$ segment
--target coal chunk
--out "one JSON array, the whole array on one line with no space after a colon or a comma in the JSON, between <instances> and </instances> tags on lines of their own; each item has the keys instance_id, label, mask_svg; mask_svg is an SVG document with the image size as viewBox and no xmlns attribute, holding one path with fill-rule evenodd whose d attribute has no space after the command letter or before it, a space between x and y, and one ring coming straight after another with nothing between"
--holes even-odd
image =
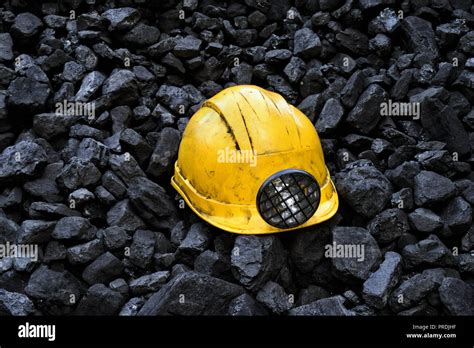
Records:
<instances>
[{"instance_id":1,"label":"coal chunk","mask_svg":"<svg viewBox=\"0 0 474 348\"><path fill-rule=\"evenodd\" d=\"M367 134L375 128L381 117L380 111L381 105L387 97L385 90L377 84L370 84L367 88L360 96L355 106L349 113L346 119L347 123L364 134Z\"/></svg>"},{"instance_id":2,"label":"coal chunk","mask_svg":"<svg viewBox=\"0 0 474 348\"><path fill-rule=\"evenodd\" d=\"M113 71L111 75L104 81L102 88L102 94L110 96L111 100L120 101L121 105L134 103L138 96L138 87L136 78L134 74L129 70L122 69L118 69Z\"/></svg>"},{"instance_id":3,"label":"coal chunk","mask_svg":"<svg viewBox=\"0 0 474 348\"><path fill-rule=\"evenodd\" d=\"M130 153L125 153L121 155L111 155L109 159L109 164L112 170L125 182L127 182L133 178L138 177L145 177L145 174L136 161L133 156L130 155Z\"/></svg>"},{"instance_id":4,"label":"coal chunk","mask_svg":"<svg viewBox=\"0 0 474 348\"><path fill-rule=\"evenodd\" d=\"M395 289L389 297L389 301L388 302L391 309L397 313L404 309L410 308L416 305L434 291L438 289L447 273L444 269L438 268L433 269L428 269L405 280Z\"/></svg>"},{"instance_id":5,"label":"coal chunk","mask_svg":"<svg viewBox=\"0 0 474 348\"><path fill-rule=\"evenodd\" d=\"M157 97L164 105L168 106L171 111L178 113L182 113L187 110L191 103L190 98L187 92L183 89L179 87L164 84L160 86L156 95Z\"/></svg>"},{"instance_id":6,"label":"coal chunk","mask_svg":"<svg viewBox=\"0 0 474 348\"><path fill-rule=\"evenodd\" d=\"M293 52L296 56L300 56L306 59L314 57L320 54L322 47L320 39L318 35L308 28L303 28L296 31L294 35L294 47Z\"/></svg>"},{"instance_id":7,"label":"coal chunk","mask_svg":"<svg viewBox=\"0 0 474 348\"><path fill-rule=\"evenodd\" d=\"M86 243L78 245L72 247L67 250L67 257L69 262L74 265L80 264L84 264L94 260L100 256L104 251L102 240L96 239Z\"/></svg>"},{"instance_id":8,"label":"coal chunk","mask_svg":"<svg viewBox=\"0 0 474 348\"><path fill-rule=\"evenodd\" d=\"M330 232L328 228L324 227L319 227L306 231L302 231L294 236L289 250L291 259L296 267L298 269L303 273L308 273L321 261L324 255L324 246L329 242Z\"/></svg>"},{"instance_id":9,"label":"coal chunk","mask_svg":"<svg viewBox=\"0 0 474 348\"><path fill-rule=\"evenodd\" d=\"M40 220L24 220L18 233L17 242L27 244L39 243L43 243L49 241L51 237L51 234L57 222L44 221Z\"/></svg>"},{"instance_id":10,"label":"coal chunk","mask_svg":"<svg viewBox=\"0 0 474 348\"><path fill-rule=\"evenodd\" d=\"M436 42L435 35L430 22L416 16L407 16L401 23L401 29L404 34L410 49L416 53L426 55L431 60L436 59L439 55L438 47Z\"/></svg>"},{"instance_id":11,"label":"coal chunk","mask_svg":"<svg viewBox=\"0 0 474 348\"><path fill-rule=\"evenodd\" d=\"M443 221L441 217L430 210L425 208L418 208L408 215L411 226L416 230L420 232L432 233L440 229L443 225Z\"/></svg>"},{"instance_id":12,"label":"coal chunk","mask_svg":"<svg viewBox=\"0 0 474 348\"><path fill-rule=\"evenodd\" d=\"M82 274L83 279L90 285L98 283L105 283L109 282L113 279L121 274L124 268L122 262L110 252L106 252L100 256L94 261L85 268Z\"/></svg>"},{"instance_id":13,"label":"coal chunk","mask_svg":"<svg viewBox=\"0 0 474 348\"><path fill-rule=\"evenodd\" d=\"M121 38L122 42L130 46L136 46L140 47L154 45L159 39L160 33L159 29L154 26L151 26L143 23L139 23L124 34Z\"/></svg>"},{"instance_id":14,"label":"coal chunk","mask_svg":"<svg viewBox=\"0 0 474 348\"><path fill-rule=\"evenodd\" d=\"M81 217L64 217L58 221L51 235L53 238L61 240L73 239L80 240L90 240L94 238L98 229L90 223L88 219Z\"/></svg>"},{"instance_id":15,"label":"coal chunk","mask_svg":"<svg viewBox=\"0 0 474 348\"><path fill-rule=\"evenodd\" d=\"M65 205L61 203L34 202L29 206L29 211L30 217L35 218L43 218L41 217L52 219L56 219L69 216L80 216L81 214L77 211L69 208Z\"/></svg>"},{"instance_id":16,"label":"coal chunk","mask_svg":"<svg viewBox=\"0 0 474 348\"><path fill-rule=\"evenodd\" d=\"M392 192L392 186L390 182L379 170L372 166L365 166L363 167L357 167L352 169L347 172L341 172L336 174L336 187L342 198L350 204L356 212L361 214L366 217L372 217L383 210L386 205L390 200ZM369 201L365 197L372 197Z\"/></svg>"},{"instance_id":17,"label":"coal chunk","mask_svg":"<svg viewBox=\"0 0 474 348\"><path fill-rule=\"evenodd\" d=\"M245 287L250 290L257 290L263 286L267 281L275 277L283 266L284 260L284 250L280 240L273 236L258 237L254 236L238 236L235 241L234 247L231 256L231 267L234 277Z\"/></svg>"},{"instance_id":18,"label":"coal chunk","mask_svg":"<svg viewBox=\"0 0 474 348\"><path fill-rule=\"evenodd\" d=\"M344 115L344 109L341 104L338 100L334 98L329 98L326 102L316 122L316 128L319 134L326 134L335 131L342 120Z\"/></svg>"},{"instance_id":19,"label":"coal chunk","mask_svg":"<svg viewBox=\"0 0 474 348\"><path fill-rule=\"evenodd\" d=\"M92 71L86 75L83 79L80 87L75 97L76 101L83 102L87 102L91 97L95 95L106 79L105 75L98 71Z\"/></svg>"},{"instance_id":20,"label":"coal chunk","mask_svg":"<svg viewBox=\"0 0 474 348\"><path fill-rule=\"evenodd\" d=\"M111 226L102 231L102 236L104 244L107 249L112 250L118 249L124 247L129 240L130 240L130 236L128 234L124 229L119 226Z\"/></svg>"},{"instance_id":21,"label":"coal chunk","mask_svg":"<svg viewBox=\"0 0 474 348\"><path fill-rule=\"evenodd\" d=\"M173 49L174 54L178 57L187 59L195 57L200 54L200 48L203 41L191 35L189 35L177 41Z\"/></svg>"},{"instance_id":22,"label":"coal chunk","mask_svg":"<svg viewBox=\"0 0 474 348\"><path fill-rule=\"evenodd\" d=\"M237 297L230 302L228 311L228 315L233 316L259 316L268 314L266 310L249 295L245 293Z\"/></svg>"},{"instance_id":23,"label":"coal chunk","mask_svg":"<svg viewBox=\"0 0 474 348\"><path fill-rule=\"evenodd\" d=\"M287 61L291 58L292 54L290 50L284 49L278 49L274 50L271 50L265 53L265 62L270 65L279 65L279 64Z\"/></svg>"},{"instance_id":24,"label":"coal chunk","mask_svg":"<svg viewBox=\"0 0 474 348\"><path fill-rule=\"evenodd\" d=\"M133 207L128 199L123 200L118 202L107 212L107 224L110 226L119 226L128 231L134 231L140 228L145 228L145 224L139 216L137 216L133 208Z\"/></svg>"},{"instance_id":25,"label":"coal chunk","mask_svg":"<svg viewBox=\"0 0 474 348\"><path fill-rule=\"evenodd\" d=\"M267 82L271 89L278 93L282 94L289 102L293 104L296 102L297 98L297 93L293 88L282 76L274 74L270 74L272 75L267 75Z\"/></svg>"},{"instance_id":26,"label":"coal chunk","mask_svg":"<svg viewBox=\"0 0 474 348\"><path fill-rule=\"evenodd\" d=\"M35 143L27 141L21 141L14 145L6 148L0 155L0 183L4 183L25 180L35 176L45 167L47 160L47 155L44 148Z\"/></svg>"},{"instance_id":27,"label":"coal chunk","mask_svg":"<svg viewBox=\"0 0 474 348\"><path fill-rule=\"evenodd\" d=\"M450 179L431 171L422 171L414 177L414 200L417 205L427 205L427 206L444 201L454 196L456 192L456 188L454 184Z\"/></svg>"},{"instance_id":28,"label":"coal chunk","mask_svg":"<svg viewBox=\"0 0 474 348\"><path fill-rule=\"evenodd\" d=\"M439 291L441 301L450 315L455 315L470 316L474 315L474 292L471 286L461 280L456 278L446 277L441 284Z\"/></svg>"},{"instance_id":29,"label":"coal chunk","mask_svg":"<svg viewBox=\"0 0 474 348\"><path fill-rule=\"evenodd\" d=\"M318 300L309 304L293 308L294 309L289 310L288 314L294 316L352 316L356 314L348 309L344 306L344 300L342 296L334 296Z\"/></svg>"},{"instance_id":30,"label":"coal chunk","mask_svg":"<svg viewBox=\"0 0 474 348\"><path fill-rule=\"evenodd\" d=\"M298 306L299 306L311 303L316 301L320 299L330 297L330 295L328 291L321 287L316 285L309 285L309 286L301 290L298 301Z\"/></svg>"},{"instance_id":31,"label":"coal chunk","mask_svg":"<svg viewBox=\"0 0 474 348\"><path fill-rule=\"evenodd\" d=\"M369 41L367 35L355 29L351 28L346 28L346 29L336 34L336 40L339 45L345 49L351 52L351 53L363 56L369 53Z\"/></svg>"},{"instance_id":32,"label":"coal chunk","mask_svg":"<svg viewBox=\"0 0 474 348\"><path fill-rule=\"evenodd\" d=\"M150 274L148 274L133 280L129 283L131 293L138 295L150 292L155 292L160 289L162 285L166 283L170 275L170 271L160 271Z\"/></svg>"},{"instance_id":33,"label":"coal chunk","mask_svg":"<svg viewBox=\"0 0 474 348\"><path fill-rule=\"evenodd\" d=\"M395 185L401 188L410 187L411 189L414 185L414 179L416 175L420 173L421 169L422 169L419 163L414 161L408 161L404 162L395 168L390 170L387 170L385 174Z\"/></svg>"},{"instance_id":34,"label":"coal chunk","mask_svg":"<svg viewBox=\"0 0 474 348\"><path fill-rule=\"evenodd\" d=\"M52 163L47 165L43 171L42 175L38 178L27 182L23 185L24 190L33 197L37 197L51 203L62 201L63 199L60 189L55 180L57 176L63 168L63 161Z\"/></svg>"},{"instance_id":35,"label":"coal chunk","mask_svg":"<svg viewBox=\"0 0 474 348\"><path fill-rule=\"evenodd\" d=\"M8 95L8 104L12 109L29 114L42 111L46 108L46 104L51 92L51 90L48 84L41 80L39 81L33 77L29 76L24 77L18 77L10 83L7 91Z\"/></svg>"},{"instance_id":36,"label":"coal chunk","mask_svg":"<svg viewBox=\"0 0 474 348\"><path fill-rule=\"evenodd\" d=\"M89 161L81 159L77 157L73 157L64 167L61 171L56 178L57 184L66 189L72 191L78 189L76 188L85 187L96 184L101 178L101 173L93 163Z\"/></svg>"},{"instance_id":37,"label":"coal chunk","mask_svg":"<svg viewBox=\"0 0 474 348\"><path fill-rule=\"evenodd\" d=\"M431 139L441 141L446 143L449 150L453 152L457 152L459 156L465 156L471 153L468 134L464 128L461 120L457 117L455 112L451 106L445 104L440 100L445 95L446 90L433 87L425 91L410 97L410 101L420 103L420 118L423 128Z\"/></svg>"},{"instance_id":38,"label":"coal chunk","mask_svg":"<svg viewBox=\"0 0 474 348\"><path fill-rule=\"evenodd\" d=\"M81 287L79 282L70 272L66 271L59 272L52 270L45 266L40 266L31 276L25 289L25 293L31 298L45 301L51 305L57 304L55 305L74 306L74 301L71 302L71 298L79 299Z\"/></svg>"},{"instance_id":39,"label":"coal chunk","mask_svg":"<svg viewBox=\"0 0 474 348\"><path fill-rule=\"evenodd\" d=\"M306 72L306 66L305 62L301 59L297 57L293 56L295 57L291 57L290 61L288 63L285 67L283 71L286 77L290 83L297 83L301 81Z\"/></svg>"},{"instance_id":40,"label":"coal chunk","mask_svg":"<svg viewBox=\"0 0 474 348\"><path fill-rule=\"evenodd\" d=\"M20 40L18 41L24 42L31 38L35 37L39 33L43 26L42 21L38 17L33 14L29 12L25 12L17 15L11 28L11 33L14 38Z\"/></svg>"},{"instance_id":41,"label":"coal chunk","mask_svg":"<svg viewBox=\"0 0 474 348\"><path fill-rule=\"evenodd\" d=\"M132 263L137 266L142 268L146 268L150 264L154 251L156 241L154 232L146 230L137 230L133 236L133 240L132 244L130 248L130 254L129 258Z\"/></svg>"},{"instance_id":42,"label":"coal chunk","mask_svg":"<svg viewBox=\"0 0 474 348\"><path fill-rule=\"evenodd\" d=\"M361 9L362 10L364 11L372 8L384 5L392 5L394 2L394 0L359 0L358 2Z\"/></svg>"},{"instance_id":43,"label":"coal chunk","mask_svg":"<svg viewBox=\"0 0 474 348\"><path fill-rule=\"evenodd\" d=\"M107 316L117 315L126 300L124 296L118 292L110 289L102 284L94 284L89 288L84 296L78 304L75 314L78 315Z\"/></svg>"},{"instance_id":44,"label":"coal chunk","mask_svg":"<svg viewBox=\"0 0 474 348\"><path fill-rule=\"evenodd\" d=\"M194 270L197 272L207 274L213 276L222 278L224 273L230 270L230 258L220 253L209 250L207 250L202 253L195 259L194 266Z\"/></svg>"},{"instance_id":45,"label":"coal chunk","mask_svg":"<svg viewBox=\"0 0 474 348\"><path fill-rule=\"evenodd\" d=\"M33 128L38 135L48 140L55 137L66 134L71 126L78 120L78 117L71 115L59 115L55 113L41 113L43 114L38 114L33 117Z\"/></svg>"},{"instance_id":46,"label":"coal chunk","mask_svg":"<svg viewBox=\"0 0 474 348\"><path fill-rule=\"evenodd\" d=\"M202 223L194 223L190 228L185 238L180 244L178 248L178 256L186 262L191 263L191 260L198 255L206 250L210 242L210 236L208 226Z\"/></svg>"},{"instance_id":47,"label":"coal chunk","mask_svg":"<svg viewBox=\"0 0 474 348\"><path fill-rule=\"evenodd\" d=\"M442 242L436 235L432 234L426 239L422 240L418 243L405 246L402 252L403 257L406 268L427 267L449 267L455 266L456 262L455 258L452 253Z\"/></svg>"},{"instance_id":48,"label":"coal chunk","mask_svg":"<svg viewBox=\"0 0 474 348\"><path fill-rule=\"evenodd\" d=\"M140 165L144 165L150 156L153 150L146 140L138 133L132 129L128 128L121 132L120 136L120 140L121 148L126 151L130 152L137 160Z\"/></svg>"},{"instance_id":49,"label":"coal chunk","mask_svg":"<svg viewBox=\"0 0 474 348\"><path fill-rule=\"evenodd\" d=\"M354 72L348 80L341 92L341 103L345 106L351 108L355 105L359 97L364 90L365 86L365 79L364 75L362 71L358 70L359 71Z\"/></svg>"},{"instance_id":50,"label":"coal chunk","mask_svg":"<svg viewBox=\"0 0 474 348\"><path fill-rule=\"evenodd\" d=\"M181 139L180 132L173 128L166 127L159 133L157 141L155 147L151 156L148 168L147 173L155 177L157 177L171 170L178 153L180 139Z\"/></svg>"},{"instance_id":51,"label":"coal chunk","mask_svg":"<svg viewBox=\"0 0 474 348\"><path fill-rule=\"evenodd\" d=\"M160 228L162 224L161 218L172 215L175 210L173 201L168 196L162 187L150 180L144 177L135 177L130 179L127 191L128 196L131 202L136 208L139 215L147 222L151 225Z\"/></svg>"},{"instance_id":52,"label":"coal chunk","mask_svg":"<svg viewBox=\"0 0 474 348\"><path fill-rule=\"evenodd\" d=\"M237 285L206 275L193 272L186 272L178 275L160 289L157 293L150 297L138 313L140 315L225 315L231 301L244 293L244 289Z\"/></svg>"},{"instance_id":53,"label":"coal chunk","mask_svg":"<svg viewBox=\"0 0 474 348\"><path fill-rule=\"evenodd\" d=\"M9 61L13 59L13 49L12 51L13 45L13 41L11 35L8 33L0 33L0 61Z\"/></svg>"},{"instance_id":54,"label":"coal chunk","mask_svg":"<svg viewBox=\"0 0 474 348\"><path fill-rule=\"evenodd\" d=\"M25 295L20 293L12 292L7 291L3 289L0 289L0 315L5 316L26 316L32 314L35 310L33 302Z\"/></svg>"},{"instance_id":55,"label":"coal chunk","mask_svg":"<svg viewBox=\"0 0 474 348\"><path fill-rule=\"evenodd\" d=\"M256 298L259 302L263 304L274 313L280 314L288 310L293 306L288 295L282 287L277 283L270 281L268 281L257 294Z\"/></svg>"},{"instance_id":56,"label":"coal chunk","mask_svg":"<svg viewBox=\"0 0 474 348\"><path fill-rule=\"evenodd\" d=\"M397 284L402 270L402 260L400 254L393 252L387 252L385 255L385 259L379 267L378 270L371 274L367 280L363 283L363 298L368 304L376 308L381 309L385 307L387 303L388 297L391 292Z\"/></svg>"},{"instance_id":57,"label":"coal chunk","mask_svg":"<svg viewBox=\"0 0 474 348\"><path fill-rule=\"evenodd\" d=\"M410 227L408 221L407 216L402 210L397 208L389 209L382 212L373 218L368 224L367 228L372 235L379 243L384 244L392 242L398 238L402 235L410 230Z\"/></svg>"},{"instance_id":58,"label":"coal chunk","mask_svg":"<svg viewBox=\"0 0 474 348\"><path fill-rule=\"evenodd\" d=\"M140 19L140 13L136 9L128 7L124 7L122 8L115 8L105 11L101 16L107 20L109 24L108 29L109 31L122 30L127 30L132 28Z\"/></svg>"},{"instance_id":59,"label":"coal chunk","mask_svg":"<svg viewBox=\"0 0 474 348\"><path fill-rule=\"evenodd\" d=\"M466 232L472 225L472 210L471 205L462 198L458 196L450 200L446 206L443 210L442 215L444 220L449 227L453 232L460 233Z\"/></svg>"},{"instance_id":60,"label":"coal chunk","mask_svg":"<svg viewBox=\"0 0 474 348\"><path fill-rule=\"evenodd\" d=\"M370 275L372 271L376 270L382 260L381 252L375 240L367 230L359 227L341 227L337 226L332 231L332 253L328 253L328 247L325 251L326 257L331 257L334 274L341 279L346 281L357 280L366 280ZM343 256L338 254L339 249L344 250ZM346 256L345 250L349 251Z\"/></svg>"},{"instance_id":61,"label":"coal chunk","mask_svg":"<svg viewBox=\"0 0 474 348\"><path fill-rule=\"evenodd\" d=\"M20 187L11 187L13 188L8 188L4 189L2 193L0 195L0 208L6 208L14 206L20 204L22 200L23 194L23 192Z\"/></svg>"}]
</instances>

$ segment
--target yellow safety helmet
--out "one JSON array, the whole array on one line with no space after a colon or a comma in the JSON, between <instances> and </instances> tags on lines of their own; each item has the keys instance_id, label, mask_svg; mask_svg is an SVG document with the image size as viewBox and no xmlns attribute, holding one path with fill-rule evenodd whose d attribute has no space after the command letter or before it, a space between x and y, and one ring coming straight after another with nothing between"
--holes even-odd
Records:
<instances>
[{"instance_id":1,"label":"yellow safety helmet","mask_svg":"<svg viewBox=\"0 0 474 348\"><path fill-rule=\"evenodd\" d=\"M310 120L300 111L288 103L278 94L252 85L241 85L227 88L205 102L192 117L183 134L171 183L196 214L209 223L226 231L244 234L261 234L287 231L310 226L331 218L338 209L338 197L325 162L318 134Z\"/></svg>"}]
</instances>

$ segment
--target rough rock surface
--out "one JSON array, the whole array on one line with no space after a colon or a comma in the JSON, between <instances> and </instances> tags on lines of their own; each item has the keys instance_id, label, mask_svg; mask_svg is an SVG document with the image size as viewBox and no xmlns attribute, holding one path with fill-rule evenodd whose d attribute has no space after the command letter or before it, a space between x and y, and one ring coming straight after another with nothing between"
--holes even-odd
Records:
<instances>
[{"instance_id":1,"label":"rough rock surface","mask_svg":"<svg viewBox=\"0 0 474 348\"><path fill-rule=\"evenodd\" d=\"M35 1L2 1L0 35L0 243L24 243L38 246L38 260L11 256L0 259L0 315L346 315L471 315L474 238L472 207L474 203L474 27L472 2L464 0L415 0L400 2L391 0L165 1ZM228 86L252 84L279 93L308 117L319 134L326 164L339 195L339 211L330 221L301 230L264 236L230 234L201 221L169 185L184 129L203 102ZM207 142L217 135L204 134Z\"/></svg>"}]
</instances>

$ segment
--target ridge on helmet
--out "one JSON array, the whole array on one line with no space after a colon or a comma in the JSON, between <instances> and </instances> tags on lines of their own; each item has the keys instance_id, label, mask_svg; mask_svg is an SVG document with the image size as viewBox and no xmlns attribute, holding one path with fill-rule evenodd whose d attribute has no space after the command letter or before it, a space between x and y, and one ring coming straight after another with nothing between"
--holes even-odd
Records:
<instances>
[{"instance_id":1,"label":"ridge on helmet","mask_svg":"<svg viewBox=\"0 0 474 348\"><path fill-rule=\"evenodd\" d=\"M299 110L286 102L282 96L256 86L242 85L227 88L205 102L190 120L183 134L171 183L195 213L210 224L226 231L245 234L260 234L286 231L310 226L326 220L334 215L338 207L338 197L325 162L318 134L310 120Z\"/></svg>"}]
</instances>

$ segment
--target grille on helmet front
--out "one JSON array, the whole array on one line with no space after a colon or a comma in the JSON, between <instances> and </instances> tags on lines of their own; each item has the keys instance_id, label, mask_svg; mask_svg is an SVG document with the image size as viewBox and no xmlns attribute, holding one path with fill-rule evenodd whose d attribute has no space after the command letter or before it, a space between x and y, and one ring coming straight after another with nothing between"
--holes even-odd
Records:
<instances>
[{"instance_id":1,"label":"grille on helmet front","mask_svg":"<svg viewBox=\"0 0 474 348\"><path fill-rule=\"evenodd\" d=\"M268 178L262 185L257 196L257 207L260 214L267 223L275 227L283 229L299 226L311 218L318 208L320 200L320 189L318 184L312 175L302 170L289 169L277 173Z\"/></svg>"}]
</instances>

